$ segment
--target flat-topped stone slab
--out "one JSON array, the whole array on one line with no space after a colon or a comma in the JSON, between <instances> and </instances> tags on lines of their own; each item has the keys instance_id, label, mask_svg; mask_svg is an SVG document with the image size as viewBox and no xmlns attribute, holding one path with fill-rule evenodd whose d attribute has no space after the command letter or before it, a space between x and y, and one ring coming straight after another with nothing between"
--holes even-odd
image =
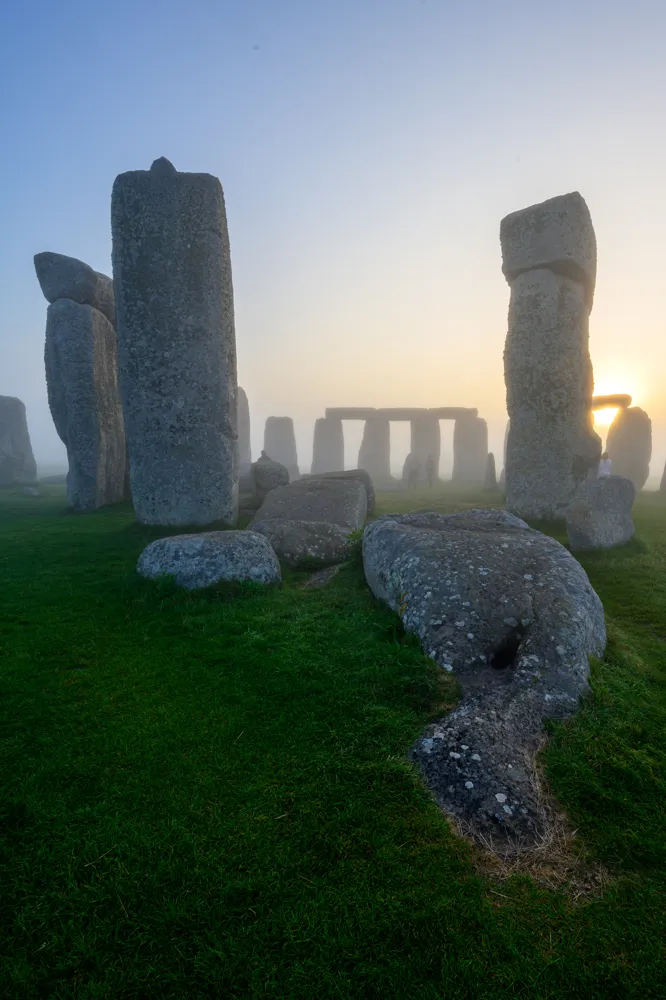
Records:
<instances>
[{"instance_id":1,"label":"flat-topped stone slab","mask_svg":"<svg viewBox=\"0 0 666 1000\"><path fill-rule=\"evenodd\" d=\"M377 412L375 408L367 407L335 407L333 408L326 408L325 413L326 418L330 418L354 420L365 420L374 416Z\"/></svg>"},{"instance_id":2,"label":"flat-topped stone slab","mask_svg":"<svg viewBox=\"0 0 666 1000\"><path fill-rule=\"evenodd\" d=\"M342 420L368 420L372 418L395 421L405 420L406 421L417 420L424 417L431 417L435 419L447 419L454 420L466 417L478 417L478 409L461 407L437 407L433 408L403 407L367 408L359 407L337 407L325 409L326 418L336 418Z\"/></svg>"},{"instance_id":3,"label":"flat-topped stone slab","mask_svg":"<svg viewBox=\"0 0 666 1000\"><path fill-rule=\"evenodd\" d=\"M297 568L313 564L327 565L338 564L349 558L353 546L348 529L328 522L281 519L276 518L252 523L252 530L265 536L278 558L292 568Z\"/></svg>"},{"instance_id":4,"label":"flat-topped stone slab","mask_svg":"<svg viewBox=\"0 0 666 1000\"><path fill-rule=\"evenodd\" d=\"M281 571L276 555L266 538L257 532L230 530L177 535L153 541L144 549L137 563L137 572L150 580L166 576L172 576L176 584L190 590L209 586L224 581L249 581L265 584L279 583L281 579Z\"/></svg>"},{"instance_id":5,"label":"flat-topped stone slab","mask_svg":"<svg viewBox=\"0 0 666 1000\"><path fill-rule=\"evenodd\" d=\"M622 409L630 407L632 402L632 395L624 394L597 395L592 398L591 409L595 410L607 408L618 408Z\"/></svg>"},{"instance_id":6,"label":"flat-topped stone slab","mask_svg":"<svg viewBox=\"0 0 666 1000\"><path fill-rule=\"evenodd\" d=\"M367 496L365 484L356 479L317 478L299 480L286 486L276 488L269 492L250 525L273 519L323 522L339 525L350 532L362 529L367 515Z\"/></svg>"},{"instance_id":7,"label":"flat-topped stone slab","mask_svg":"<svg viewBox=\"0 0 666 1000\"><path fill-rule=\"evenodd\" d=\"M302 477L304 480L320 479L329 479L356 480L362 482L366 490L367 498L367 513L370 514L374 511L375 503L375 492L373 482L369 473L363 468L349 470L333 471L325 473L315 474Z\"/></svg>"}]
</instances>

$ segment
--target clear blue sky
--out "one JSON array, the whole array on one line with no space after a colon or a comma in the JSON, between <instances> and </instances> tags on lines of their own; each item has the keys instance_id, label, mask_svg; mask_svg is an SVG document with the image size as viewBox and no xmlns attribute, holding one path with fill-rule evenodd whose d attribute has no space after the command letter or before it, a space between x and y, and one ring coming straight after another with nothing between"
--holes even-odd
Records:
<instances>
[{"instance_id":1,"label":"clear blue sky","mask_svg":"<svg viewBox=\"0 0 666 1000\"><path fill-rule=\"evenodd\" d=\"M239 378L251 401L254 451L260 447L264 418L272 413L295 416L302 466L310 464L313 420L328 405L471 405L488 418L494 450L500 451L505 421L502 358L509 291L500 273L499 222L504 213L576 188L590 205L599 244L599 275L592 324L592 353L599 390L630 390L655 419L655 473L666 457L666 412L660 387L666 363L666 321L661 292L666 264L666 42L665 0L563 0L553 5L515 0L237 0L140 0L98 4L76 0L8 0L0 17L0 238L0 393L23 397L38 462L60 461L64 453L48 415L42 359L46 304L33 273L32 254L45 249L71 254L110 274L110 192L115 175L166 155L179 168L219 175L226 195L235 288ZM397 450L407 451L405 435L396 431ZM358 441L351 432L348 465Z\"/></svg>"}]
</instances>

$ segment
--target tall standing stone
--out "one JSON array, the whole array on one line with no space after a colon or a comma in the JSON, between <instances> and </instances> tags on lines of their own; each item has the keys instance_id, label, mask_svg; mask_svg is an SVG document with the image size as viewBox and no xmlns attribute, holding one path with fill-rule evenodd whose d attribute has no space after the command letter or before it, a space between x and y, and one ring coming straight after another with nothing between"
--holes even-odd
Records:
<instances>
[{"instance_id":1,"label":"tall standing stone","mask_svg":"<svg viewBox=\"0 0 666 1000\"><path fill-rule=\"evenodd\" d=\"M587 204L577 191L509 215L502 220L500 231L504 273L511 287L504 365L510 423L506 462L507 509L524 518L562 518L577 487L598 460L602 442L594 431L591 407L593 378L589 349L589 319L596 277L596 240Z\"/></svg>"},{"instance_id":2,"label":"tall standing stone","mask_svg":"<svg viewBox=\"0 0 666 1000\"><path fill-rule=\"evenodd\" d=\"M316 418L314 430L313 455L311 474L342 471L344 467L344 441L343 428L341 419L330 417Z\"/></svg>"},{"instance_id":3,"label":"tall standing stone","mask_svg":"<svg viewBox=\"0 0 666 1000\"><path fill-rule=\"evenodd\" d=\"M487 491L495 491L497 487L496 467L494 455L493 453L488 453L484 481L484 489Z\"/></svg>"},{"instance_id":4,"label":"tall standing stone","mask_svg":"<svg viewBox=\"0 0 666 1000\"><path fill-rule=\"evenodd\" d=\"M239 459L239 476L249 474L251 466L251 449L250 416L249 405L246 392L238 385L237 396L237 424Z\"/></svg>"},{"instance_id":5,"label":"tall standing stone","mask_svg":"<svg viewBox=\"0 0 666 1000\"><path fill-rule=\"evenodd\" d=\"M390 423L388 419L371 417L366 420L358 458L358 467L367 471L376 484L387 483L391 479L390 458Z\"/></svg>"},{"instance_id":6,"label":"tall standing stone","mask_svg":"<svg viewBox=\"0 0 666 1000\"><path fill-rule=\"evenodd\" d=\"M298 464L296 443L293 419L289 417L270 417L266 420L264 436L264 450L270 458L286 467L289 473L290 481L298 479L300 475Z\"/></svg>"},{"instance_id":7,"label":"tall standing stone","mask_svg":"<svg viewBox=\"0 0 666 1000\"><path fill-rule=\"evenodd\" d=\"M45 364L48 400L56 429L67 450L68 457L67 494L70 505L77 511L88 511L123 500L125 496L126 446L118 385L116 333L106 316L90 305L60 297L48 307L45 346Z\"/></svg>"},{"instance_id":8,"label":"tall standing stone","mask_svg":"<svg viewBox=\"0 0 666 1000\"><path fill-rule=\"evenodd\" d=\"M666 463L665 463L660 484L660 492L666 492Z\"/></svg>"},{"instance_id":9,"label":"tall standing stone","mask_svg":"<svg viewBox=\"0 0 666 1000\"><path fill-rule=\"evenodd\" d=\"M131 462L131 487L136 514L143 523L171 525L206 524L219 520L234 523L238 507L237 378L233 294L229 239L222 186L216 176L178 171L164 158L155 161L149 171L130 171L116 177L112 195L113 274L116 293L120 384Z\"/></svg>"},{"instance_id":10,"label":"tall standing stone","mask_svg":"<svg viewBox=\"0 0 666 1000\"><path fill-rule=\"evenodd\" d=\"M649 476L650 463L652 451L652 426L650 418L645 411L637 406L624 409L620 409L609 429L606 444L606 449L612 462L612 474L632 480L637 492L644 487Z\"/></svg>"},{"instance_id":11,"label":"tall standing stone","mask_svg":"<svg viewBox=\"0 0 666 1000\"><path fill-rule=\"evenodd\" d=\"M454 425L453 446L454 455L452 480L461 483L482 485L485 478L488 455L488 430L486 421L482 418L476 417L463 417L456 420Z\"/></svg>"},{"instance_id":12,"label":"tall standing stone","mask_svg":"<svg viewBox=\"0 0 666 1000\"><path fill-rule=\"evenodd\" d=\"M439 420L429 415L410 420L411 436L411 446L410 450L417 458L419 465L419 478L423 480L427 479L427 463L430 456L433 460L436 478L439 474L439 469L441 449L441 437Z\"/></svg>"},{"instance_id":13,"label":"tall standing stone","mask_svg":"<svg viewBox=\"0 0 666 1000\"><path fill-rule=\"evenodd\" d=\"M36 481L37 471L27 424L25 404L18 398L0 395L0 485L19 483L30 484Z\"/></svg>"}]
</instances>

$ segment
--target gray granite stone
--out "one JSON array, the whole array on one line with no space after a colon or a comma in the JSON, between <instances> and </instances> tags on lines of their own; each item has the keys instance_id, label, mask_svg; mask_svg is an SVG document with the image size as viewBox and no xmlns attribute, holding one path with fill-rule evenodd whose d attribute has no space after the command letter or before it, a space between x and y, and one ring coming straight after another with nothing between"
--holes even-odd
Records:
<instances>
[{"instance_id":1,"label":"gray granite stone","mask_svg":"<svg viewBox=\"0 0 666 1000\"><path fill-rule=\"evenodd\" d=\"M367 496L365 484L357 479L315 478L305 478L286 486L277 488L268 493L250 525L274 519L323 522L337 525L351 532L360 530L365 523L367 512Z\"/></svg>"},{"instance_id":2,"label":"gray granite stone","mask_svg":"<svg viewBox=\"0 0 666 1000\"><path fill-rule=\"evenodd\" d=\"M313 458L311 468L311 474L333 472L344 468L344 441L342 421L334 417L326 417L315 420L313 447Z\"/></svg>"},{"instance_id":3,"label":"gray granite stone","mask_svg":"<svg viewBox=\"0 0 666 1000\"><path fill-rule=\"evenodd\" d=\"M110 277L94 270L87 264L75 258L52 252L42 252L34 256L35 271L43 293L49 304L63 298L94 307L104 315L112 325L116 325L115 300L113 282Z\"/></svg>"},{"instance_id":4,"label":"gray granite stone","mask_svg":"<svg viewBox=\"0 0 666 1000\"><path fill-rule=\"evenodd\" d=\"M262 502L270 491L289 484L289 473L286 467L268 457L264 451L261 456L251 467L251 472L254 495L257 501Z\"/></svg>"},{"instance_id":5,"label":"gray granite stone","mask_svg":"<svg viewBox=\"0 0 666 1000\"><path fill-rule=\"evenodd\" d=\"M19 398L0 395L0 485L7 485L17 483L27 484L37 481L37 471L28 430L25 405Z\"/></svg>"},{"instance_id":6,"label":"gray granite stone","mask_svg":"<svg viewBox=\"0 0 666 1000\"><path fill-rule=\"evenodd\" d=\"M176 584L190 590L209 586L225 581L250 581L263 584L271 584L281 582L280 566L273 550L264 536L255 531L226 531L186 534L160 539L149 544L140 556L137 566L138 574L153 580L165 576L172 576Z\"/></svg>"},{"instance_id":7,"label":"gray granite stone","mask_svg":"<svg viewBox=\"0 0 666 1000\"><path fill-rule=\"evenodd\" d=\"M279 559L292 568L301 568L313 564L330 565L344 562L351 553L353 546L348 528L327 522L274 518L269 520L252 522L252 531L260 533L266 537Z\"/></svg>"},{"instance_id":8,"label":"gray granite stone","mask_svg":"<svg viewBox=\"0 0 666 1000\"><path fill-rule=\"evenodd\" d=\"M366 470L375 483L383 485L391 479L390 460L390 424L387 418L372 416L366 419L363 436L358 458L358 467Z\"/></svg>"},{"instance_id":9,"label":"gray granite stone","mask_svg":"<svg viewBox=\"0 0 666 1000\"><path fill-rule=\"evenodd\" d=\"M291 417L270 417L266 419L264 438L264 451L271 459L285 466L289 473L290 481L297 479L300 474L298 463L294 425Z\"/></svg>"},{"instance_id":10,"label":"gray granite stone","mask_svg":"<svg viewBox=\"0 0 666 1000\"><path fill-rule=\"evenodd\" d=\"M612 461L612 472L616 475L626 477L632 481L637 491L642 490L648 480L652 450L652 425L648 414L638 406L619 410L609 429L607 437L606 448Z\"/></svg>"},{"instance_id":11,"label":"gray granite stone","mask_svg":"<svg viewBox=\"0 0 666 1000\"><path fill-rule=\"evenodd\" d=\"M578 487L566 513L566 524L570 547L573 552L597 549L606 549L627 543L634 535L632 512L636 490L631 480L617 475L613 475L584 480Z\"/></svg>"}]
</instances>

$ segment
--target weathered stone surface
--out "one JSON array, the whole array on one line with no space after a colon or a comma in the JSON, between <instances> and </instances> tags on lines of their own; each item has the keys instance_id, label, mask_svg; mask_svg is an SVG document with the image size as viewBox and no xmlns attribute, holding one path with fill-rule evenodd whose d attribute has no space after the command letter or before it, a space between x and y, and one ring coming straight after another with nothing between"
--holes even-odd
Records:
<instances>
[{"instance_id":1,"label":"weathered stone surface","mask_svg":"<svg viewBox=\"0 0 666 1000\"><path fill-rule=\"evenodd\" d=\"M612 462L612 471L614 475L626 477L632 481L637 491L641 490L645 485L649 476L650 463L652 452L652 426L650 418L645 411L637 406L619 411L609 429L606 444L606 449Z\"/></svg>"},{"instance_id":2,"label":"weathered stone surface","mask_svg":"<svg viewBox=\"0 0 666 1000\"><path fill-rule=\"evenodd\" d=\"M349 529L329 522L274 518L263 521L252 521L252 530L265 536L278 557L293 569L314 563L328 565L344 562L349 556L352 549Z\"/></svg>"},{"instance_id":3,"label":"weathered stone surface","mask_svg":"<svg viewBox=\"0 0 666 1000\"><path fill-rule=\"evenodd\" d=\"M375 492L372 479L368 472L364 469L359 468L354 470L334 471L327 473L323 473L318 476L311 475L301 478L306 479L312 479L316 478L325 479L331 478L336 479L349 479L361 481L366 489L367 501L367 513L370 514L374 511L375 505Z\"/></svg>"},{"instance_id":4,"label":"weathered stone surface","mask_svg":"<svg viewBox=\"0 0 666 1000\"><path fill-rule=\"evenodd\" d=\"M274 519L323 522L340 526L351 532L362 529L367 515L367 496L365 484L357 479L321 478L305 478L286 486L276 488L268 494L250 525Z\"/></svg>"},{"instance_id":5,"label":"weathered stone surface","mask_svg":"<svg viewBox=\"0 0 666 1000\"><path fill-rule=\"evenodd\" d=\"M488 453L484 481L484 489L488 491L495 491L497 488L497 482L495 460L493 453Z\"/></svg>"},{"instance_id":6,"label":"weathered stone surface","mask_svg":"<svg viewBox=\"0 0 666 1000\"><path fill-rule=\"evenodd\" d=\"M231 530L178 535L157 540L149 544L138 559L137 570L139 574L152 580L164 576L172 576L176 584L190 590L209 586L224 581L251 581L264 584L278 583L281 579L280 566L273 550L264 536L256 532Z\"/></svg>"},{"instance_id":7,"label":"weathered stone surface","mask_svg":"<svg viewBox=\"0 0 666 1000\"><path fill-rule=\"evenodd\" d=\"M220 520L233 523L237 517L238 493L237 388L233 294L229 242L223 192L219 179L208 174L178 173L167 160L160 160L148 171L130 171L116 177L112 195L113 266L117 313L120 383L131 462L131 487L137 518L144 523L171 525L206 524Z\"/></svg>"},{"instance_id":8,"label":"weathered stone surface","mask_svg":"<svg viewBox=\"0 0 666 1000\"><path fill-rule=\"evenodd\" d=\"M624 544L634 536L632 509L636 491L632 480L616 475L584 480L578 487L566 513L566 525L571 551L605 549Z\"/></svg>"},{"instance_id":9,"label":"weathered stone surface","mask_svg":"<svg viewBox=\"0 0 666 1000\"><path fill-rule=\"evenodd\" d=\"M366 470L373 480L379 484L388 482L391 478L390 461L390 425L388 419L372 417L365 421L363 436L358 457L358 467Z\"/></svg>"},{"instance_id":10,"label":"weathered stone surface","mask_svg":"<svg viewBox=\"0 0 666 1000\"><path fill-rule=\"evenodd\" d=\"M285 466L288 470L291 482L300 476L298 464L295 434L293 420L289 417L270 417L266 419L264 438L264 450L269 457Z\"/></svg>"},{"instance_id":11,"label":"weathered stone surface","mask_svg":"<svg viewBox=\"0 0 666 1000\"><path fill-rule=\"evenodd\" d=\"M77 511L87 511L124 500L125 489L126 444L118 385L116 333L106 316L89 305L83 305L68 299L57 299L47 310L45 361L48 401L57 431L67 449L69 468L67 479L67 495L70 505Z\"/></svg>"},{"instance_id":12,"label":"weathered stone surface","mask_svg":"<svg viewBox=\"0 0 666 1000\"><path fill-rule=\"evenodd\" d=\"M251 448L250 415L248 400L245 391L239 386L237 392L237 424L239 459L239 477L250 474L251 460Z\"/></svg>"},{"instance_id":13,"label":"weathered stone surface","mask_svg":"<svg viewBox=\"0 0 666 1000\"><path fill-rule=\"evenodd\" d=\"M332 417L326 417L315 420L313 448L313 458L311 468L311 474L332 472L344 468L344 441L342 420Z\"/></svg>"},{"instance_id":14,"label":"weathered stone surface","mask_svg":"<svg viewBox=\"0 0 666 1000\"><path fill-rule=\"evenodd\" d=\"M530 765L543 738L543 718L564 718L576 710L579 696L587 690L590 655L602 656L606 642L603 608L580 563L561 545L505 511L474 511L450 515L427 514L387 515L366 526L363 538L363 562L367 581L374 595L399 613L406 630L417 635L427 655L459 677L463 698L452 713L428 727L412 749L426 782L445 811L468 824L475 835L507 848L510 841L532 846L543 831L540 801Z\"/></svg>"},{"instance_id":15,"label":"weathered stone surface","mask_svg":"<svg viewBox=\"0 0 666 1000\"><path fill-rule=\"evenodd\" d=\"M268 457L264 451L259 458L251 467L254 495L261 503L270 491L289 484L289 473L286 467Z\"/></svg>"},{"instance_id":16,"label":"weathered stone surface","mask_svg":"<svg viewBox=\"0 0 666 1000\"><path fill-rule=\"evenodd\" d=\"M481 418L472 418L466 417L455 421L454 425L453 446L453 468L452 479L456 482L481 485L484 481L488 454L488 430L486 421Z\"/></svg>"},{"instance_id":17,"label":"weathered stone surface","mask_svg":"<svg viewBox=\"0 0 666 1000\"><path fill-rule=\"evenodd\" d=\"M513 281L509 311L509 326L504 355L505 377L510 424L506 461L506 484L507 508L519 516L529 518L563 518L578 485L598 461L602 445L593 428L591 408L593 376L589 352L588 315L583 284L544 269L522 273Z\"/></svg>"},{"instance_id":18,"label":"weathered stone surface","mask_svg":"<svg viewBox=\"0 0 666 1000\"><path fill-rule=\"evenodd\" d=\"M416 458L419 463L419 480L427 480L427 464L429 457L433 460L436 478L438 476L439 470L441 447L441 438L439 420L428 415L411 420L410 426L411 434L411 452Z\"/></svg>"},{"instance_id":19,"label":"weathered stone surface","mask_svg":"<svg viewBox=\"0 0 666 1000\"><path fill-rule=\"evenodd\" d=\"M87 264L75 258L52 252L43 252L35 255L34 262L37 277L44 295L48 302L52 303L61 298L69 299L78 303L92 306L104 315L112 325L116 324L115 300L113 282L110 277L94 270Z\"/></svg>"},{"instance_id":20,"label":"weathered stone surface","mask_svg":"<svg viewBox=\"0 0 666 1000\"><path fill-rule=\"evenodd\" d=\"M30 483L36 481L37 472L28 429L25 406L19 398L0 395L0 485L19 483Z\"/></svg>"},{"instance_id":21,"label":"weathered stone surface","mask_svg":"<svg viewBox=\"0 0 666 1000\"><path fill-rule=\"evenodd\" d=\"M585 287L588 313L591 308L596 278L597 257L595 233L587 204L578 191L552 198L506 216L501 222L500 235L503 262L502 269L510 284L520 275L531 270L548 269L552 272L580 283Z\"/></svg>"}]
</instances>

